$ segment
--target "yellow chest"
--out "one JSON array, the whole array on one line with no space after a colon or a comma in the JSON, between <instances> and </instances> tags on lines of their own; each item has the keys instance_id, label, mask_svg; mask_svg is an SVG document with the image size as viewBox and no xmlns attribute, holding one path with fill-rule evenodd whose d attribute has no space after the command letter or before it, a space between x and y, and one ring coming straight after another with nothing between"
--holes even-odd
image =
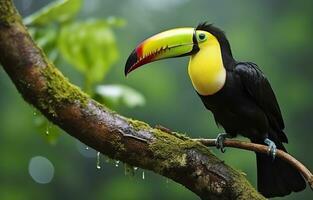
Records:
<instances>
[{"instance_id":1,"label":"yellow chest","mask_svg":"<svg viewBox=\"0 0 313 200\"><path fill-rule=\"evenodd\" d=\"M222 57L220 47L218 41L212 40L204 46L200 48L201 50L190 58L188 69L189 76L195 89L199 94L204 95L212 95L222 89L225 83L226 79L226 71L223 65Z\"/></svg>"}]
</instances>

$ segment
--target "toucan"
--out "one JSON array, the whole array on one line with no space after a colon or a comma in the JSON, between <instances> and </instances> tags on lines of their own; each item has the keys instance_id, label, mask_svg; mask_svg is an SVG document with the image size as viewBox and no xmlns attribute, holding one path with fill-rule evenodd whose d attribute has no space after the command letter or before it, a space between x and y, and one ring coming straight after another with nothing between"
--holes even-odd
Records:
<instances>
[{"instance_id":1,"label":"toucan","mask_svg":"<svg viewBox=\"0 0 313 200\"><path fill-rule=\"evenodd\" d=\"M293 192L297 192L302 190L306 187L306 183L300 173L288 163L275 156L277 148L287 152L282 143L288 143L287 137L283 130L285 128L280 108L274 93L268 80L264 74L254 62L242 62L234 59L229 42L224 32L220 29L211 24L205 23L201 23L195 28L190 27L182 28L177 28L165 31L155 35L145 40L134 49L126 61L125 70L125 75L145 64L158 60L177 57L189 56L188 73L195 91L201 99L205 107L213 113L216 123L224 128L225 132L217 135L217 147L224 151L223 141L227 138L231 138L235 137L239 134L248 138L255 143L268 145L269 149L269 155L256 153L257 167L257 183L258 191L267 198L287 195Z\"/></svg>"}]
</instances>

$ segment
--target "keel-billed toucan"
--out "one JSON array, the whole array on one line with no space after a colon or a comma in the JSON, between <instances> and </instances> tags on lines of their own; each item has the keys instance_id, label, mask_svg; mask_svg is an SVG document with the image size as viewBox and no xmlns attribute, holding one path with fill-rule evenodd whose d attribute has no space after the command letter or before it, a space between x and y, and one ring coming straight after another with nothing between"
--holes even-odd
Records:
<instances>
[{"instance_id":1,"label":"keel-billed toucan","mask_svg":"<svg viewBox=\"0 0 313 200\"><path fill-rule=\"evenodd\" d=\"M268 145L271 155L256 153L257 161L258 191L267 197L283 196L295 192L303 190L306 185L304 180L300 173L289 164L279 158L275 158L276 148L286 151L282 143L288 143L288 139L283 131L284 125L280 109L273 91L267 79L257 65L251 62L242 62L236 61L233 57L229 43L223 31L209 24L204 23L195 28L178 28L166 31L153 36L143 41L131 54L126 62L125 71L125 75L137 68L145 64L158 60L175 57L190 56L188 68L188 72L194 88L201 99L206 108L212 112L216 122L222 126L225 130L226 134L220 134L217 138L217 146L223 150L223 142L226 137L234 137L238 134L242 135L248 138L253 142Z\"/></svg>"}]
</instances>

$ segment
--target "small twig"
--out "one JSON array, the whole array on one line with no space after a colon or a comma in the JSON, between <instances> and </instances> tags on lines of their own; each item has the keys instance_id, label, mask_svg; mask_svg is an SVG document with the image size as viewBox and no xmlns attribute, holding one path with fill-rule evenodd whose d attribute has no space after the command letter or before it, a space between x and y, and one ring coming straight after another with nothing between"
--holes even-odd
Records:
<instances>
[{"instance_id":1,"label":"small twig","mask_svg":"<svg viewBox=\"0 0 313 200\"><path fill-rule=\"evenodd\" d=\"M143 142L148 143L148 141L146 139L133 135L125 133L121 130L118 129L117 131L121 134L122 134L123 137L127 137L130 138Z\"/></svg>"},{"instance_id":2,"label":"small twig","mask_svg":"<svg viewBox=\"0 0 313 200\"><path fill-rule=\"evenodd\" d=\"M313 191L313 176L311 172L304 165L289 154L281 150L277 149L276 156L288 162L289 163L299 171L307 181ZM241 141L230 139L225 139L224 146L229 147L237 148L256 152L261 153L268 154L268 146L263 145L254 143ZM206 146L216 146L216 139L195 139L193 140L201 143Z\"/></svg>"},{"instance_id":3,"label":"small twig","mask_svg":"<svg viewBox=\"0 0 313 200\"><path fill-rule=\"evenodd\" d=\"M168 133L172 134L172 131L170 129L158 124L154 126L156 127L155 128Z\"/></svg>"}]
</instances>

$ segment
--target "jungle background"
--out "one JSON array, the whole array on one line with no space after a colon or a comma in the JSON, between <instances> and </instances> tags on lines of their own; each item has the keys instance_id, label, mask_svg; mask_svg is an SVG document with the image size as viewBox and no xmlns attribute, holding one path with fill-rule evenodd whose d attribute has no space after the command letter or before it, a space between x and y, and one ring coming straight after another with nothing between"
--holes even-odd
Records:
<instances>
[{"instance_id":1,"label":"jungle background","mask_svg":"<svg viewBox=\"0 0 313 200\"><path fill-rule=\"evenodd\" d=\"M312 150L313 134L311 133L313 128L313 68L311 63L313 40L313 1L307 0L296 1L244 0L233 1L181 0L87 0L52 1L44 0L15 0L15 4L36 41L69 79L100 102L109 104L111 108L126 116L145 121L153 125L160 124L170 129L184 133L191 137L215 138L223 129L218 129L211 114L207 111L194 91L187 75L187 57L157 62L146 66L125 78L123 70L127 57L136 45L144 39L158 32L172 28L185 26L194 27L201 22L206 21L224 29L230 41L235 59L245 61L252 61L258 64L270 81L279 101L284 118L289 142L286 146L290 153L312 170L313 162ZM135 168L130 172L129 167L100 155L99 160L96 152L59 130L47 121L32 107L24 102L5 72L0 67L0 199L18 200L23 199L123 199L127 200L150 199L178 199L185 200L198 199L196 195L172 181L148 171ZM216 155L230 165L244 172L254 186L256 182L255 153L227 148L225 155L212 148ZM283 199L311 199L313 194L308 187L304 192L293 194Z\"/></svg>"}]
</instances>

